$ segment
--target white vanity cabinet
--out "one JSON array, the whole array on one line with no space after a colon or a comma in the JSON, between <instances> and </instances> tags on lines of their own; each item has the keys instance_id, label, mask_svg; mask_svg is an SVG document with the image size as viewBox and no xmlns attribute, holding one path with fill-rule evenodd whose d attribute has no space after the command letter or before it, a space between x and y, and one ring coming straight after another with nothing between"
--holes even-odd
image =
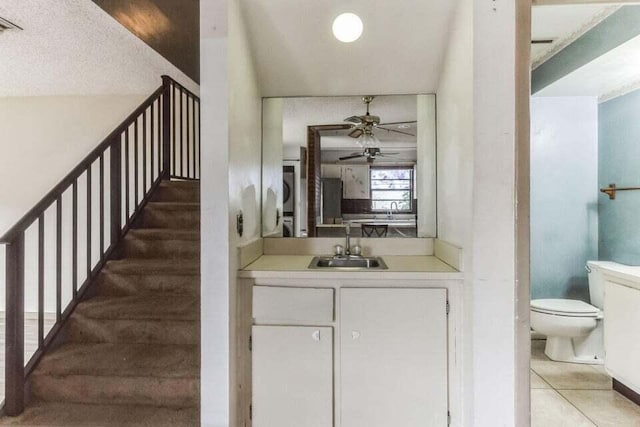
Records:
<instances>
[{"instance_id":1,"label":"white vanity cabinet","mask_svg":"<svg viewBox=\"0 0 640 427\"><path fill-rule=\"evenodd\" d=\"M253 354L253 427L333 427L333 332L331 327L275 326L252 326Z\"/></svg>"},{"instance_id":2,"label":"white vanity cabinet","mask_svg":"<svg viewBox=\"0 0 640 427\"><path fill-rule=\"evenodd\" d=\"M447 334L446 289L372 289L342 288L341 293L340 326L341 394L341 421L343 427L447 426Z\"/></svg>"},{"instance_id":3,"label":"white vanity cabinet","mask_svg":"<svg viewBox=\"0 0 640 427\"><path fill-rule=\"evenodd\" d=\"M350 287L327 280L326 287L319 286L320 281L314 281L313 287L293 286L253 286L252 305L252 426L257 427L380 427L399 426L408 427L447 427L448 409L448 325L447 302L448 290L444 287L392 287L370 286Z\"/></svg>"},{"instance_id":4,"label":"white vanity cabinet","mask_svg":"<svg viewBox=\"0 0 640 427\"><path fill-rule=\"evenodd\" d=\"M605 367L611 376L636 392L640 394L640 370L638 370L637 362L640 358L640 310L640 276L632 280L612 275L605 271L604 327L605 345Z\"/></svg>"},{"instance_id":5,"label":"white vanity cabinet","mask_svg":"<svg viewBox=\"0 0 640 427\"><path fill-rule=\"evenodd\" d=\"M253 286L252 316L254 320L251 338L252 358L252 415L254 427L330 427L334 425L333 395L334 385L334 338L333 334L334 308L334 289L268 286Z\"/></svg>"}]
</instances>

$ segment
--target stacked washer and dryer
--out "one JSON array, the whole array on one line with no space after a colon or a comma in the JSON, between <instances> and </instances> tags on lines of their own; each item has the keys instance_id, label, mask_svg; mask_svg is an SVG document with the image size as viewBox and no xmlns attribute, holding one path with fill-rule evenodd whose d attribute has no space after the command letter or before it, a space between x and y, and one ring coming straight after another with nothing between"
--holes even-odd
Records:
<instances>
[{"instance_id":1,"label":"stacked washer and dryer","mask_svg":"<svg viewBox=\"0 0 640 427\"><path fill-rule=\"evenodd\" d=\"M295 166L283 166L283 237L295 237L295 223L294 219L295 211Z\"/></svg>"}]
</instances>

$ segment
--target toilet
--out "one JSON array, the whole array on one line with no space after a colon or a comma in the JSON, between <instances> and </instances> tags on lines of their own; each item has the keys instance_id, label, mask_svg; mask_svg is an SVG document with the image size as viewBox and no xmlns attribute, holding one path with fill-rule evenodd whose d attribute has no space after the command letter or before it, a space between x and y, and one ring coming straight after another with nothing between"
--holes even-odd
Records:
<instances>
[{"instance_id":1,"label":"toilet","mask_svg":"<svg viewBox=\"0 0 640 427\"><path fill-rule=\"evenodd\" d=\"M537 299L531 301L530 310L531 329L547 337L545 353L551 360L565 362L591 364L604 364L604 339L603 335L604 325L603 303L604 297L604 281L602 275L602 268L608 265L618 265L614 262L596 261L588 261L586 267L588 273L589 289L591 305L579 300L563 299Z\"/></svg>"}]
</instances>

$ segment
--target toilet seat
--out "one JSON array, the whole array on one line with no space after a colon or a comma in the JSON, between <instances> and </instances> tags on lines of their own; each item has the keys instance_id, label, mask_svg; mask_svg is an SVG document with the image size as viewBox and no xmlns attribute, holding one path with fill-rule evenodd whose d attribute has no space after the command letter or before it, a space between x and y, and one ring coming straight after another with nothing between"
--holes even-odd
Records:
<instances>
[{"instance_id":1,"label":"toilet seat","mask_svg":"<svg viewBox=\"0 0 640 427\"><path fill-rule=\"evenodd\" d=\"M601 316L601 312L598 308L579 300L561 299L538 299L536 300L532 300L530 306L532 311L545 314L569 317L578 317L597 318Z\"/></svg>"}]
</instances>

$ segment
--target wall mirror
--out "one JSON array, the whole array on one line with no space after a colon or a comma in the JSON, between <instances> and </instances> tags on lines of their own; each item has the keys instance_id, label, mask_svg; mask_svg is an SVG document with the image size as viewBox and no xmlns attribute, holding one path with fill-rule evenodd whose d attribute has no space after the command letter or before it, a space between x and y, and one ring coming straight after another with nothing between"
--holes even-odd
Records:
<instances>
[{"instance_id":1,"label":"wall mirror","mask_svg":"<svg viewBox=\"0 0 640 427\"><path fill-rule=\"evenodd\" d=\"M262 237L344 237L346 225L350 226L352 235L366 237L436 237L436 125L435 94L366 96L263 98Z\"/></svg>"}]
</instances>

